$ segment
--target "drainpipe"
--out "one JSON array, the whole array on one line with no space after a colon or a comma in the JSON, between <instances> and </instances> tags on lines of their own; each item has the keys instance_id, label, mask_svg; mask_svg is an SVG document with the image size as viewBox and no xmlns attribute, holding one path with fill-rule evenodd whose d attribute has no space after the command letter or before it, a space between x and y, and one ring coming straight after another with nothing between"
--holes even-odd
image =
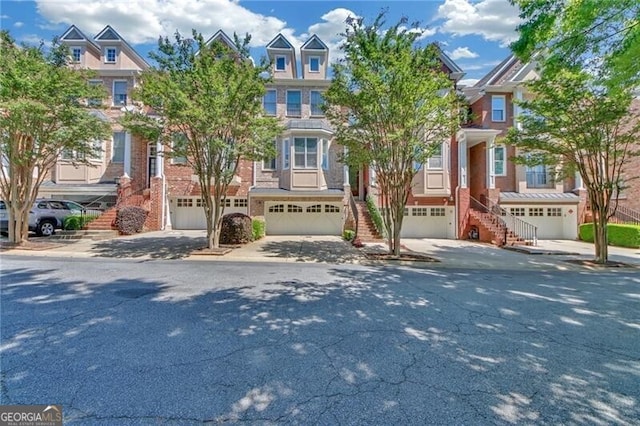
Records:
<instances>
[{"instance_id":1,"label":"drainpipe","mask_svg":"<svg viewBox=\"0 0 640 426\"><path fill-rule=\"evenodd\" d=\"M455 196L454 211L454 215L456 219L455 228L454 238L459 240L459 227L460 223L459 218L459 191L460 187L458 184L455 189Z\"/></svg>"}]
</instances>

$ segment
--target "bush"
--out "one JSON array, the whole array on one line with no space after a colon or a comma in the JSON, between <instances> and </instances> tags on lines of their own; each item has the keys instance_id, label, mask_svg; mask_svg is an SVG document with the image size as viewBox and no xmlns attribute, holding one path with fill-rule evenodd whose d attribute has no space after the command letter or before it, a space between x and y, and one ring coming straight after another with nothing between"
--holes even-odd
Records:
<instances>
[{"instance_id":1,"label":"bush","mask_svg":"<svg viewBox=\"0 0 640 426\"><path fill-rule=\"evenodd\" d=\"M120 233L126 235L130 235L141 232L143 229L148 212L143 208L135 206L127 206L118 210L116 216L115 224Z\"/></svg>"},{"instance_id":2,"label":"bush","mask_svg":"<svg viewBox=\"0 0 640 426\"><path fill-rule=\"evenodd\" d=\"M252 236L254 241L263 238L265 235L265 223L264 218L259 218L257 217L252 219Z\"/></svg>"},{"instance_id":3,"label":"bush","mask_svg":"<svg viewBox=\"0 0 640 426\"><path fill-rule=\"evenodd\" d=\"M253 232L252 221L250 217L241 213L231 213L223 216L222 221L220 237L220 244L244 244L253 241Z\"/></svg>"},{"instance_id":4,"label":"bush","mask_svg":"<svg viewBox=\"0 0 640 426\"><path fill-rule=\"evenodd\" d=\"M84 215L70 215L65 218L63 222L63 229L68 230L79 230L84 228L85 226L96 218L96 216Z\"/></svg>"},{"instance_id":5,"label":"bush","mask_svg":"<svg viewBox=\"0 0 640 426\"><path fill-rule=\"evenodd\" d=\"M350 241L355 237L355 231L348 229L347 229L343 231L343 239Z\"/></svg>"},{"instance_id":6,"label":"bush","mask_svg":"<svg viewBox=\"0 0 640 426\"><path fill-rule=\"evenodd\" d=\"M627 224L616 224L610 223L607 226L609 244L614 246L634 248L640 248L640 226ZM593 242L594 238L593 223L580 225L579 234L580 239L587 242Z\"/></svg>"},{"instance_id":7,"label":"bush","mask_svg":"<svg viewBox=\"0 0 640 426\"><path fill-rule=\"evenodd\" d=\"M386 231L381 213L378 208L373 197L371 195L367 195L366 202L367 208L373 223L378 233L384 238L386 237Z\"/></svg>"}]
</instances>

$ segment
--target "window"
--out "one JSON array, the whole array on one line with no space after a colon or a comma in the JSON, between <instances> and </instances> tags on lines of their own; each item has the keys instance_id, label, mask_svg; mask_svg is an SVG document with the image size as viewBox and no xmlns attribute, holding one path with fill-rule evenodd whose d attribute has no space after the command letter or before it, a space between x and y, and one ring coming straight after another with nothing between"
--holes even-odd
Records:
<instances>
[{"instance_id":1,"label":"window","mask_svg":"<svg viewBox=\"0 0 640 426\"><path fill-rule=\"evenodd\" d=\"M409 216L409 208L405 207L404 209L403 216Z\"/></svg>"},{"instance_id":2,"label":"window","mask_svg":"<svg viewBox=\"0 0 640 426\"><path fill-rule=\"evenodd\" d=\"M302 213L303 211L302 207L301 206L289 204L287 207L287 212L290 213Z\"/></svg>"},{"instance_id":3,"label":"window","mask_svg":"<svg viewBox=\"0 0 640 426\"><path fill-rule=\"evenodd\" d=\"M275 153L272 158L264 159L263 162L263 170L275 170L276 168L276 158ZM274 143L274 152L277 152L277 141L274 140L273 145Z\"/></svg>"},{"instance_id":4,"label":"window","mask_svg":"<svg viewBox=\"0 0 640 426\"><path fill-rule=\"evenodd\" d=\"M495 146L494 149L494 171L496 176L506 176L505 159L505 154L506 148L503 146Z\"/></svg>"},{"instance_id":5,"label":"window","mask_svg":"<svg viewBox=\"0 0 640 426\"><path fill-rule=\"evenodd\" d=\"M276 71L285 71L286 65L286 57L284 56L277 56L276 59L276 65L275 67Z\"/></svg>"},{"instance_id":6,"label":"window","mask_svg":"<svg viewBox=\"0 0 640 426\"><path fill-rule=\"evenodd\" d=\"M340 208L334 205L325 205L325 213L338 213L340 212Z\"/></svg>"},{"instance_id":7,"label":"window","mask_svg":"<svg viewBox=\"0 0 640 426\"><path fill-rule=\"evenodd\" d=\"M442 144L438 144L440 145L437 145L432 155L428 160L428 161L427 165L428 169L442 169L443 167L442 150Z\"/></svg>"},{"instance_id":8,"label":"window","mask_svg":"<svg viewBox=\"0 0 640 426\"><path fill-rule=\"evenodd\" d=\"M99 161L102 160L103 156L103 142L100 140L93 140L91 143L92 152L89 156L90 159Z\"/></svg>"},{"instance_id":9,"label":"window","mask_svg":"<svg viewBox=\"0 0 640 426\"><path fill-rule=\"evenodd\" d=\"M309 68L310 72L319 72L320 70L320 58L316 56L311 56L309 59Z\"/></svg>"},{"instance_id":10,"label":"window","mask_svg":"<svg viewBox=\"0 0 640 426\"><path fill-rule=\"evenodd\" d=\"M102 105L102 99L98 98L90 98L87 100L88 106L98 106ZM89 80L89 82L88 82L90 86L102 86L103 83L102 80Z\"/></svg>"},{"instance_id":11,"label":"window","mask_svg":"<svg viewBox=\"0 0 640 426\"><path fill-rule=\"evenodd\" d=\"M312 116L320 116L324 115L322 108L323 102L322 93L318 91L310 91L310 107Z\"/></svg>"},{"instance_id":12,"label":"window","mask_svg":"<svg viewBox=\"0 0 640 426\"><path fill-rule=\"evenodd\" d=\"M310 169L317 168L318 164L317 159L317 153L318 138L294 138L294 168L308 168Z\"/></svg>"},{"instance_id":13,"label":"window","mask_svg":"<svg viewBox=\"0 0 640 426\"><path fill-rule=\"evenodd\" d=\"M112 163L124 163L125 146L126 132L113 132L112 159Z\"/></svg>"},{"instance_id":14,"label":"window","mask_svg":"<svg viewBox=\"0 0 640 426\"><path fill-rule=\"evenodd\" d=\"M247 207L248 205L248 200L245 198L237 198L239 199L234 199L234 207L238 208L239 207Z\"/></svg>"},{"instance_id":15,"label":"window","mask_svg":"<svg viewBox=\"0 0 640 426\"><path fill-rule=\"evenodd\" d=\"M115 48L106 48L105 51L105 62L110 63L115 63L116 61L116 53L117 53Z\"/></svg>"},{"instance_id":16,"label":"window","mask_svg":"<svg viewBox=\"0 0 640 426\"><path fill-rule=\"evenodd\" d=\"M266 93L263 98L263 107L266 115L276 115L277 107L277 92L274 88L266 91Z\"/></svg>"},{"instance_id":17,"label":"window","mask_svg":"<svg viewBox=\"0 0 640 426\"><path fill-rule=\"evenodd\" d=\"M550 188L554 186L553 177L545 165L539 165L535 166L527 166L525 170L527 188Z\"/></svg>"},{"instance_id":18,"label":"window","mask_svg":"<svg viewBox=\"0 0 640 426\"><path fill-rule=\"evenodd\" d=\"M231 199L229 198L225 198L220 200L220 205L225 207L226 208L230 208L231 206Z\"/></svg>"},{"instance_id":19,"label":"window","mask_svg":"<svg viewBox=\"0 0 640 426\"><path fill-rule=\"evenodd\" d=\"M77 63L79 63L81 60L82 49L79 47L74 47L72 48L71 49L71 54L72 62Z\"/></svg>"},{"instance_id":20,"label":"window","mask_svg":"<svg viewBox=\"0 0 640 426\"><path fill-rule=\"evenodd\" d=\"M188 141L186 135L183 133L172 133L171 147L172 151L171 156L171 164L187 164L187 159L185 155Z\"/></svg>"},{"instance_id":21,"label":"window","mask_svg":"<svg viewBox=\"0 0 640 426\"><path fill-rule=\"evenodd\" d=\"M287 91L287 115L292 116L301 116L301 92L292 90L293 91Z\"/></svg>"},{"instance_id":22,"label":"window","mask_svg":"<svg viewBox=\"0 0 640 426\"><path fill-rule=\"evenodd\" d=\"M269 206L268 212L273 213L283 213L284 211L284 205L280 204L280 205Z\"/></svg>"},{"instance_id":23,"label":"window","mask_svg":"<svg viewBox=\"0 0 640 426\"><path fill-rule=\"evenodd\" d=\"M285 139L283 142L283 150L282 154L283 164L283 168L284 170L289 169L290 165L290 143L289 139Z\"/></svg>"},{"instance_id":24,"label":"window","mask_svg":"<svg viewBox=\"0 0 640 426\"><path fill-rule=\"evenodd\" d=\"M189 198L178 198L177 201L177 207L193 207L193 199Z\"/></svg>"},{"instance_id":25,"label":"window","mask_svg":"<svg viewBox=\"0 0 640 426\"><path fill-rule=\"evenodd\" d=\"M122 106L127 105L127 81L114 81L113 86L113 106Z\"/></svg>"},{"instance_id":26,"label":"window","mask_svg":"<svg viewBox=\"0 0 640 426\"><path fill-rule=\"evenodd\" d=\"M536 217L544 216L544 208L540 208L536 207L537 208L529 208L529 216Z\"/></svg>"},{"instance_id":27,"label":"window","mask_svg":"<svg viewBox=\"0 0 640 426\"><path fill-rule=\"evenodd\" d=\"M321 139L322 145L322 169L324 170L328 170L329 168L329 155L328 151L329 145L329 141L325 139L323 139L322 141Z\"/></svg>"},{"instance_id":28,"label":"window","mask_svg":"<svg viewBox=\"0 0 640 426\"><path fill-rule=\"evenodd\" d=\"M506 121L505 111L506 109L506 97L503 95L493 95L491 98L491 105L492 111L491 113L492 121L497 122L502 122Z\"/></svg>"},{"instance_id":29,"label":"window","mask_svg":"<svg viewBox=\"0 0 640 426\"><path fill-rule=\"evenodd\" d=\"M428 213L429 209L425 207L414 207L412 210L412 216L428 216Z\"/></svg>"},{"instance_id":30,"label":"window","mask_svg":"<svg viewBox=\"0 0 640 426\"><path fill-rule=\"evenodd\" d=\"M511 215L516 216L525 216L525 208L521 207L511 207L510 210Z\"/></svg>"},{"instance_id":31,"label":"window","mask_svg":"<svg viewBox=\"0 0 640 426\"><path fill-rule=\"evenodd\" d=\"M308 212L306 213L321 213L322 211L322 205L318 204L320 205L314 205L307 207L306 211Z\"/></svg>"},{"instance_id":32,"label":"window","mask_svg":"<svg viewBox=\"0 0 640 426\"><path fill-rule=\"evenodd\" d=\"M430 216L435 217L444 217L445 215L445 208L443 207L436 207L430 209Z\"/></svg>"},{"instance_id":33,"label":"window","mask_svg":"<svg viewBox=\"0 0 640 426\"><path fill-rule=\"evenodd\" d=\"M197 200L196 198L196 207L200 208L204 207L204 200L202 198L198 198Z\"/></svg>"},{"instance_id":34,"label":"window","mask_svg":"<svg viewBox=\"0 0 640 426\"><path fill-rule=\"evenodd\" d=\"M562 208L558 207L555 207L551 208L547 208L547 216L556 217L561 217L562 215Z\"/></svg>"}]
</instances>

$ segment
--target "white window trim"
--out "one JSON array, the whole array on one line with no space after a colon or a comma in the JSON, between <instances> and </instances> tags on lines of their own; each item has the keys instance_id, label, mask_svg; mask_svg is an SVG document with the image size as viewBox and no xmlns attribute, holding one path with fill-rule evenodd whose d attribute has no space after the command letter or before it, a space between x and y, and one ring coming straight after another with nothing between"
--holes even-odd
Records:
<instances>
[{"instance_id":1,"label":"white window trim","mask_svg":"<svg viewBox=\"0 0 640 426\"><path fill-rule=\"evenodd\" d=\"M275 71L280 72L286 71L286 67L287 57L286 55L276 55L274 67ZM284 59L284 68L280 69L278 67L278 60L280 59Z\"/></svg>"},{"instance_id":2,"label":"white window trim","mask_svg":"<svg viewBox=\"0 0 640 426\"><path fill-rule=\"evenodd\" d=\"M427 159L426 168L429 170L442 170L444 169L444 165L445 151L444 143L440 143L440 155L435 155ZM436 157L440 157L440 166L438 167L432 167L429 161L433 158L438 158Z\"/></svg>"},{"instance_id":3,"label":"white window trim","mask_svg":"<svg viewBox=\"0 0 640 426\"><path fill-rule=\"evenodd\" d=\"M112 84L112 97L111 95L112 101L112 106L116 107L128 105L128 97L126 92L125 91L125 96L127 96L127 98L124 105L118 104L116 104L116 93L115 91L116 83L120 83L124 82L128 89L128 82L129 81L120 79L121 80L114 80Z\"/></svg>"},{"instance_id":4,"label":"white window trim","mask_svg":"<svg viewBox=\"0 0 640 426\"><path fill-rule=\"evenodd\" d=\"M323 110L322 112L321 108L318 114L314 113L312 103L313 93L319 93L322 100L323 98L323 92L319 90L311 90L309 93L309 102L310 116L315 117L323 117L324 115ZM322 104L323 103L319 104L322 105Z\"/></svg>"},{"instance_id":5,"label":"white window trim","mask_svg":"<svg viewBox=\"0 0 640 426\"><path fill-rule=\"evenodd\" d=\"M174 157L172 154L170 161L172 165L184 165L188 164L187 158L185 157ZM175 143L175 141L172 135L171 146L171 150L173 154L173 150Z\"/></svg>"},{"instance_id":6,"label":"white window trim","mask_svg":"<svg viewBox=\"0 0 640 426\"><path fill-rule=\"evenodd\" d=\"M276 116L277 114L277 89L267 89L265 94L263 97L263 109L266 115L271 116ZM271 92L275 92L275 110L272 114L267 112L266 107L266 102L265 102L267 94Z\"/></svg>"},{"instance_id":7,"label":"white window trim","mask_svg":"<svg viewBox=\"0 0 640 426\"><path fill-rule=\"evenodd\" d=\"M82 63L83 55L84 52L82 47L80 46L70 46L69 48L71 52L71 55L72 63L77 63L75 64ZM78 60L75 60L73 56L73 53L75 49L80 50L80 56Z\"/></svg>"},{"instance_id":8,"label":"white window trim","mask_svg":"<svg viewBox=\"0 0 640 426\"><path fill-rule=\"evenodd\" d=\"M322 147L320 138L313 136L300 136L292 138L294 142L293 144L294 148L293 149L294 156L293 160L293 168L297 170L318 170L322 169L322 165L319 161ZM298 167L295 162L296 156L295 143L295 139L304 139L305 143L304 158L304 165ZM308 152L307 145L309 139L316 139L316 149L315 153L316 159L316 166L308 166L308 156L314 152Z\"/></svg>"},{"instance_id":9,"label":"white window trim","mask_svg":"<svg viewBox=\"0 0 640 426\"><path fill-rule=\"evenodd\" d=\"M329 140L325 139L320 139L321 147L320 146L321 156L321 163L320 165L322 170L329 170L330 166L329 163L330 159L329 150Z\"/></svg>"},{"instance_id":10,"label":"white window trim","mask_svg":"<svg viewBox=\"0 0 640 426\"><path fill-rule=\"evenodd\" d=\"M283 152L282 159L282 164L283 170L287 170L290 169L291 157L291 147L290 140L287 138L282 141L282 147L283 145L282 154Z\"/></svg>"},{"instance_id":11,"label":"white window trim","mask_svg":"<svg viewBox=\"0 0 640 426\"><path fill-rule=\"evenodd\" d=\"M309 72L312 73L320 73L320 59L322 59L318 56L310 56L309 59ZM318 62L318 68L317 70L313 70L311 65L312 63L312 59L316 59Z\"/></svg>"},{"instance_id":12,"label":"white window trim","mask_svg":"<svg viewBox=\"0 0 640 426\"><path fill-rule=\"evenodd\" d=\"M491 119L492 122L506 122L507 110L506 96L504 95L491 95L491 105L490 109ZM493 102L494 98L498 99L499 98L503 100L503 119L501 120L495 120L493 114L494 109L493 106Z\"/></svg>"},{"instance_id":13,"label":"white window trim","mask_svg":"<svg viewBox=\"0 0 640 426\"><path fill-rule=\"evenodd\" d=\"M277 170L277 140L274 139L273 143L274 143L275 150L274 157L268 159L264 159L262 163L262 170L265 171L273 171ZM267 167L267 163L268 161L269 165Z\"/></svg>"},{"instance_id":14,"label":"white window trim","mask_svg":"<svg viewBox=\"0 0 640 426\"><path fill-rule=\"evenodd\" d=\"M104 62L107 63L113 64L117 62L118 56L118 49L115 47L105 47L104 50ZM111 49L112 50L115 52L115 56L113 61L108 60L108 53Z\"/></svg>"},{"instance_id":15,"label":"white window trim","mask_svg":"<svg viewBox=\"0 0 640 426\"><path fill-rule=\"evenodd\" d=\"M507 175L507 171L506 169L507 163L506 146L502 145L498 145L493 148L494 152L494 171L497 170L497 166L496 168L495 165L497 161L496 150L503 150L503 160L499 160L503 162L502 173L495 172L495 176L505 176Z\"/></svg>"},{"instance_id":16,"label":"white window trim","mask_svg":"<svg viewBox=\"0 0 640 426\"><path fill-rule=\"evenodd\" d=\"M286 116L293 117L301 117L302 115L302 98L303 100L302 90L295 90L291 89L293 90L287 90L286 93ZM290 114L289 111L289 99L288 94L291 92L296 92L300 93L300 100L299 104L300 108L299 114Z\"/></svg>"},{"instance_id":17,"label":"white window trim","mask_svg":"<svg viewBox=\"0 0 640 426\"><path fill-rule=\"evenodd\" d=\"M113 164L123 164L125 163L126 151L126 144L127 132L123 131L113 131L112 134L111 155L110 162ZM123 141L123 148L122 146L123 152L123 156L122 161L116 161L114 160L115 154L115 134L117 133L121 133L125 135Z\"/></svg>"}]
</instances>

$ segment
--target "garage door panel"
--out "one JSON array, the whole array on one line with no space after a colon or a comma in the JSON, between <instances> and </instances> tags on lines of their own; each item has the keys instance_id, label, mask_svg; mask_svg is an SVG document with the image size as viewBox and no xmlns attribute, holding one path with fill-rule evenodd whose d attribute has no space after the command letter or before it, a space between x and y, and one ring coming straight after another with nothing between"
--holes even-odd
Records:
<instances>
[{"instance_id":1,"label":"garage door panel","mask_svg":"<svg viewBox=\"0 0 640 426\"><path fill-rule=\"evenodd\" d=\"M335 203L307 203L289 202L276 202L266 203L265 210L266 235L340 235L342 228L342 214L340 206Z\"/></svg>"},{"instance_id":2,"label":"garage door panel","mask_svg":"<svg viewBox=\"0 0 640 426\"><path fill-rule=\"evenodd\" d=\"M171 216L172 226L174 229L189 230L202 230L206 229L206 216L199 197L177 197L172 202L172 212ZM229 198L223 214L236 213L240 213L247 214L248 212L246 199L240 198Z\"/></svg>"},{"instance_id":3,"label":"garage door panel","mask_svg":"<svg viewBox=\"0 0 640 426\"><path fill-rule=\"evenodd\" d=\"M520 219L537 227L537 239L570 239L572 240L577 238L577 207L574 205L522 205L518 206L508 206L507 211Z\"/></svg>"},{"instance_id":4,"label":"garage door panel","mask_svg":"<svg viewBox=\"0 0 640 426\"><path fill-rule=\"evenodd\" d=\"M428 207L420 206L418 207L407 207L406 214L404 218L401 233L401 238L451 238L452 216L446 207Z\"/></svg>"}]
</instances>

